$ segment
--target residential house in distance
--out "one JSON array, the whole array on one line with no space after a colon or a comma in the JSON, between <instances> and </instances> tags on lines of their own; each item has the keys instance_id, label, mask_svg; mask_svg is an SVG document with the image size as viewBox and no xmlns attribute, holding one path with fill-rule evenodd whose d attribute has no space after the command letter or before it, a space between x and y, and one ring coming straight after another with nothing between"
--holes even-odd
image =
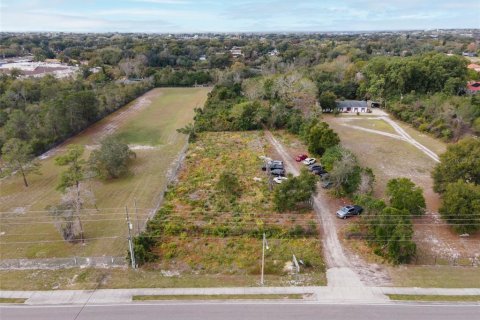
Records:
<instances>
[{"instance_id":1,"label":"residential house in distance","mask_svg":"<svg viewBox=\"0 0 480 320\"><path fill-rule=\"evenodd\" d=\"M276 49L273 50L269 52L268 53L269 56L277 56L279 55L279 51Z\"/></svg>"},{"instance_id":2,"label":"residential house in distance","mask_svg":"<svg viewBox=\"0 0 480 320\"><path fill-rule=\"evenodd\" d=\"M235 46L230 49L230 53L234 58L235 56L235 58L243 55L242 51L240 47Z\"/></svg>"},{"instance_id":3,"label":"residential house in distance","mask_svg":"<svg viewBox=\"0 0 480 320\"><path fill-rule=\"evenodd\" d=\"M467 84L467 90L466 90L468 94L478 94L476 93L480 92L480 81L472 81Z\"/></svg>"},{"instance_id":4,"label":"residential house in distance","mask_svg":"<svg viewBox=\"0 0 480 320\"><path fill-rule=\"evenodd\" d=\"M469 69L473 70L477 72L480 72L480 65L476 64L472 64L474 63L470 64L466 67Z\"/></svg>"},{"instance_id":5,"label":"residential house in distance","mask_svg":"<svg viewBox=\"0 0 480 320\"><path fill-rule=\"evenodd\" d=\"M339 112L343 113L347 113L351 112L355 113L359 112L364 113L368 113L372 112L372 106L374 107L378 107L378 103L369 101L361 100L341 100L336 102L337 106L336 108ZM326 112L332 112L335 110L324 109L321 111Z\"/></svg>"},{"instance_id":6,"label":"residential house in distance","mask_svg":"<svg viewBox=\"0 0 480 320\"><path fill-rule=\"evenodd\" d=\"M466 57L475 57L478 55L474 52L463 52L462 55Z\"/></svg>"}]
</instances>

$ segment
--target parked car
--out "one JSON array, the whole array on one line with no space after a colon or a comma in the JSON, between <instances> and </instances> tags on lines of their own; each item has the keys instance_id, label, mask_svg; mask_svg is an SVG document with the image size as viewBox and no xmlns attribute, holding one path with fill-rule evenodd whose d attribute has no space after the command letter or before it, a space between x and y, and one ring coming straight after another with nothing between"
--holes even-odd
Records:
<instances>
[{"instance_id":1,"label":"parked car","mask_svg":"<svg viewBox=\"0 0 480 320\"><path fill-rule=\"evenodd\" d=\"M340 210L339 209L336 213L337 217L340 218L345 219L350 216L359 215L363 212L363 208L361 206L355 205L350 205L342 207Z\"/></svg>"},{"instance_id":2,"label":"parked car","mask_svg":"<svg viewBox=\"0 0 480 320\"><path fill-rule=\"evenodd\" d=\"M283 164L272 164L269 168L270 171L277 169L284 169L284 168Z\"/></svg>"},{"instance_id":3,"label":"parked car","mask_svg":"<svg viewBox=\"0 0 480 320\"><path fill-rule=\"evenodd\" d=\"M322 183L321 186L324 189L329 189L333 186L333 182L329 181L326 181Z\"/></svg>"},{"instance_id":4,"label":"parked car","mask_svg":"<svg viewBox=\"0 0 480 320\"><path fill-rule=\"evenodd\" d=\"M272 169L274 170L270 170L270 173L274 176L284 176L285 174L285 170L283 169Z\"/></svg>"},{"instance_id":5,"label":"parked car","mask_svg":"<svg viewBox=\"0 0 480 320\"><path fill-rule=\"evenodd\" d=\"M307 158L301 162L304 163L302 164L309 165L314 164L316 161L316 159L314 158Z\"/></svg>"},{"instance_id":6,"label":"parked car","mask_svg":"<svg viewBox=\"0 0 480 320\"><path fill-rule=\"evenodd\" d=\"M266 171L268 168L269 170L276 169L283 169L283 161L277 160L269 160L269 161L262 165L262 171Z\"/></svg>"},{"instance_id":7,"label":"parked car","mask_svg":"<svg viewBox=\"0 0 480 320\"><path fill-rule=\"evenodd\" d=\"M322 169L324 168L319 164L317 163L313 164L308 166L308 170L312 171Z\"/></svg>"},{"instance_id":8,"label":"parked car","mask_svg":"<svg viewBox=\"0 0 480 320\"><path fill-rule=\"evenodd\" d=\"M305 154L299 154L301 155L297 155L295 158L295 161L300 162L308 158L309 157Z\"/></svg>"},{"instance_id":9,"label":"parked car","mask_svg":"<svg viewBox=\"0 0 480 320\"><path fill-rule=\"evenodd\" d=\"M273 177L273 181L278 184L281 184L284 180L288 180L288 178L283 176L278 176L274 178Z\"/></svg>"},{"instance_id":10,"label":"parked car","mask_svg":"<svg viewBox=\"0 0 480 320\"><path fill-rule=\"evenodd\" d=\"M311 171L316 175L319 175L320 176L324 174L328 174L328 173L325 169L321 168L317 168Z\"/></svg>"},{"instance_id":11,"label":"parked car","mask_svg":"<svg viewBox=\"0 0 480 320\"><path fill-rule=\"evenodd\" d=\"M330 181L328 180L329 178L330 177L328 172L323 173L319 174L321 180L324 181Z\"/></svg>"}]
</instances>

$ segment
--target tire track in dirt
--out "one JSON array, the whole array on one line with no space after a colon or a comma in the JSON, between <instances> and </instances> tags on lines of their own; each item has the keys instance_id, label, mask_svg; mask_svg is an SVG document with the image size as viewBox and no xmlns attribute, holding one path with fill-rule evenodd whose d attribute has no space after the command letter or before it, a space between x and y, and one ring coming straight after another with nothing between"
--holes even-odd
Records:
<instances>
[{"instance_id":1,"label":"tire track in dirt","mask_svg":"<svg viewBox=\"0 0 480 320\"><path fill-rule=\"evenodd\" d=\"M383 120L392 126L397 133L404 138L407 142L411 144L423 152L433 160L438 163L440 162L439 156L434 152L429 149L417 141L413 138L399 125L393 120L391 119L387 116L388 117L381 117L382 121Z\"/></svg>"}]
</instances>

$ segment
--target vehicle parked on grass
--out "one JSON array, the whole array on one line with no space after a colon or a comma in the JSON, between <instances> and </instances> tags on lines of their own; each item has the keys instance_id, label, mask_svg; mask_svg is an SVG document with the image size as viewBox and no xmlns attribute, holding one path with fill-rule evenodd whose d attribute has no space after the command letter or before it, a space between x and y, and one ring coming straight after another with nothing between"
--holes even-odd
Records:
<instances>
[{"instance_id":1,"label":"vehicle parked on grass","mask_svg":"<svg viewBox=\"0 0 480 320\"><path fill-rule=\"evenodd\" d=\"M272 169L274 170L270 170L270 173L274 176L284 176L285 174L285 170L283 169Z\"/></svg>"},{"instance_id":2,"label":"vehicle parked on grass","mask_svg":"<svg viewBox=\"0 0 480 320\"><path fill-rule=\"evenodd\" d=\"M316 174L314 175L318 175L320 176L324 174L328 174L328 173L325 169L321 168L317 168L313 170L312 169L312 173Z\"/></svg>"},{"instance_id":3,"label":"vehicle parked on grass","mask_svg":"<svg viewBox=\"0 0 480 320\"><path fill-rule=\"evenodd\" d=\"M283 169L283 161L277 160L267 160L262 166L262 171L266 171L268 168L269 170L276 169Z\"/></svg>"},{"instance_id":4,"label":"vehicle parked on grass","mask_svg":"<svg viewBox=\"0 0 480 320\"><path fill-rule=\"evenodd\" d=\"M288 180L288 178L283 176L278 176L274 178L273 177L273 181L278 184L281 184L284 180Z\"/></svg>"},{"instance_id":5,"label":"vehicle parked on grass","mask_svg":"<svg viewBox=\"0 0 480 320\"><path fill-rule=\"evenodd\" d=\"M297 155L295 158L295 161L300 162L301 162L309 157L307 156L309 155L303 154L299 154L301 155Z\"/></svg>"},{"instance_id":6,"label":"vehicle parked on grass","mask_svg":"<svg viewBox=\"0 0 480 320\"><path fill-rule=\"evenodd\" d=\"M363 212L363 208L361 206L355 205L348 205L341 208L341 209L336 212L337 217L343 219L345 219L350 216L359 215Z\"/></svg>"},{"instance_id":7,"label":"vehicle parked on grass","mask_svg":"<svg viewBox=\"0 0 480 320\"><path fill-rule=\"evenodd\" d=\"M272 164L268 167L270 171L271 170L280 169L284 169L284 168L283 164L273 163L275 164Z\"/></svg>"},{"instance_id":8,"label":"vehicle parked on grass","mask_svg":"<svg viewBox=\"0 0 480 320\"><path fill-rule=\"evenodd\" d=\"M311 171L322 169L324 168L319 164L317 163L313 164L308 166L308 170Z\"/></svg>"},{"instance_id":9,"label":"vehicle parked on grass","mask_svg":"<svg viewBox=\"0 0 480 320\"><path fill-rule=\"evenodd\" d=\"M322 183L321 186L324 189L329 189L333 186L333 182L329 181L326 181Z\"/></svg>"},{"instance_id":10,"label":"vehicle parked on grass","mask_svg":"<svg viewBox=\"0 0 480 320\"><path fill-rule=\"evenodd\" d=\"M304 163L302 164L309 165L314 164L316 161L316 159L314 158L307 158L301 162Z\"/></svg>"},{"instance_id":11,"label":"vehicle parked on grass","mask_svg":"<svg viewBox=\"0 0 480 320\"><path fill-rule=\"evenodd\" d=\"M324 181L330 181L328 180L329 178L330 177L328 172L323 173L319 174L321 180Z\"/></svg>"}]
</instances>

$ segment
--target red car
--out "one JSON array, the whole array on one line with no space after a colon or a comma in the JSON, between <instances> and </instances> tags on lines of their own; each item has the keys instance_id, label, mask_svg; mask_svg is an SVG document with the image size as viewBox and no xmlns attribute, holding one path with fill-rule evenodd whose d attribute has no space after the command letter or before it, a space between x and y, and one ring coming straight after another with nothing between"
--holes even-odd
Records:
<instances>
[{"instance_id":1,"label":"red car","mask_svg":"<svg viewBox=\"0 0 480 320\"><path fill-rule=\"evenodd\" d=\"M303 154L296 156L295 159L297 162L300 162L306 159L307 157L308 159L308 155L304 154Z\"/></svg>"}]
</instances>

